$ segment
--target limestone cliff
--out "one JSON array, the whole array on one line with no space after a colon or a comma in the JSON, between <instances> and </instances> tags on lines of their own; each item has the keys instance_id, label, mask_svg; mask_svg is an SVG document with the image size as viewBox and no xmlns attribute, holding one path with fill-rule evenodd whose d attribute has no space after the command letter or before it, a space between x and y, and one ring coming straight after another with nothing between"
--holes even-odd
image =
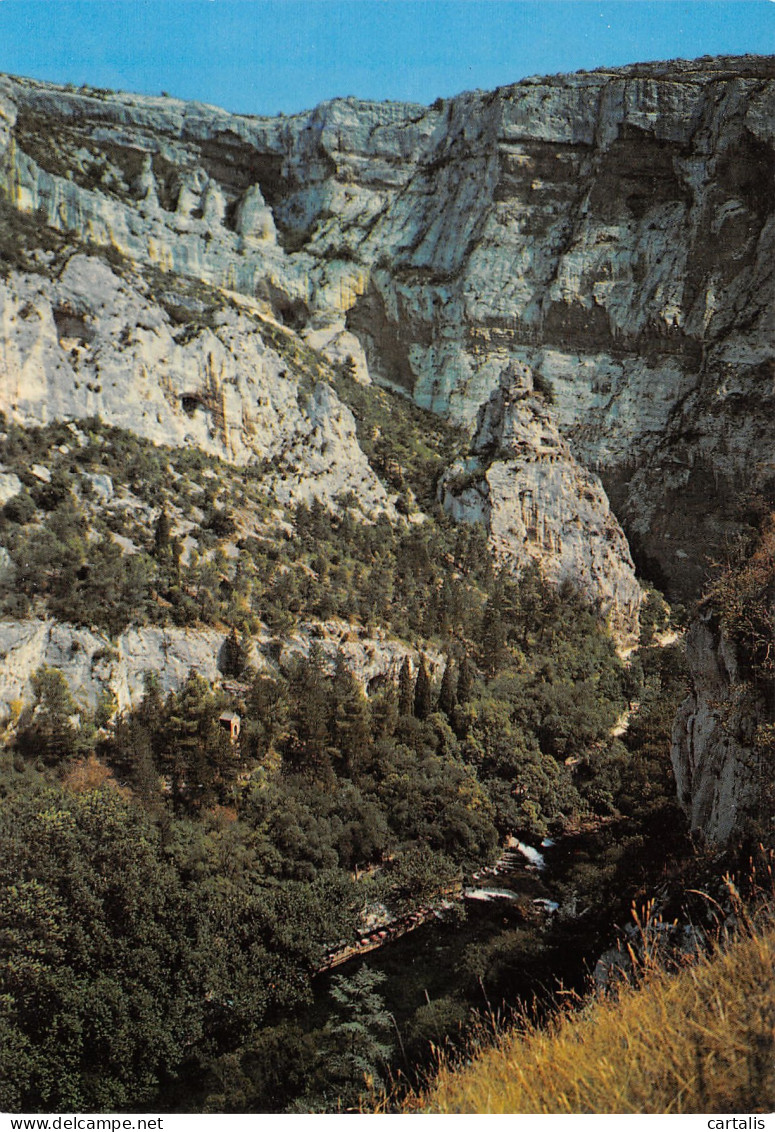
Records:
<instances>
[{"instance_id":1,"label":"limestone cliff","mask_svg":"<svg viewBox=\"0 0 775 1132\"><path fill-rule=\"evenodd\" d=\"M79 705L93 709L102 693L111 694L119 711L138 705L144 694L146 673L155 673L162 693L178 689L192 670L216 686L223 679L219 664L226 637L221 630L203 628L191 629L144 627L130 628L114 639L60 622L35 620L29 621L0 621L0 715L6 719L14 702L31 702L31 678L42 665L62 671ZM420 660L417 652L380 631L355 633L348 623L333 621L303 623L296 632L279 639L263 632L254 637L249 663L271 675L288 670L300 656L309 654L311 641L316 641L331 672L339 652L361 686L373 689L385 680L396 681L405 657L415 669ZM444 657L433 649L423 655L430 674L440 678Z\"/></svg>"},{"instance_id":2,"label":"limestone cliff","mask_svg":"<svg viewBox=\"0 0 775 1132\"><path fill-rule=\"evenodd\" d=\"M444 507L458 520L484 522L497 562L519 569L528 561L537 562L546 577L557 583L569 581L579 586L607 618L615 636L623 645L637 641L638 612L642 596L624 535L610 508L599 478L581 467L559 432L551 408L534 392L532 375L526 367L506 369L499 386L481 411L469 456L453 465L442 484Z\"/></svg>"},{"instance_id":3,"label":"limestone cliff","mask_svg":"<svg viewBox=\"0 0 775 1132\"><path fill-rule=\"evenodd\" d=\"M582 462L598 471L642 563L680 595L697 591L708 557L735 525L734 501L742 486L768 481L770 457L766 423L772 414L773 223L773 60L711 60L538 80L450 103L444 134L371 239L393 238L393 255L372 272L369 289L350 316L368 343L372 372L397 380L399 368L418 401L472 420L507 362L527 363L553 387L559 426Z\"/></svg>"},{"instance_id":4,"label":"limestone cliff","mask_svg":"<svg viewBox=\"0 0 775 1132\"><path fill-rule=\"evenodd\" d=\"M760 820L764 814L763 803L770 786L762 752L757 741L757 727L769 719L763 700L742 677L735 647L725 636L712 612L708 609L691 627L686 641L692 684L691 693L679 710L673 729L672 758L680 801L686 812L692 829L700 831L711 841L721 842L742 831L751 819Z\"/></svg>"},{"instance_id":5,"label":"limestone cliff","mask_svg":"<svg viewBox=\"0 0 775 1132\"><path fill-rule=\"evenodd\" d=\"M599 474L640 563L678 595L696 593L711 553L737 525L740 488L771 486L767 422L772 411L773 213L775 63L768 57L636 65L618 70L530 79L488 94L476 92L426 107L335 100L305 114L275 119L231 115L199 104L2 79L1 184L5 198L92 243L113 245L134 259L254 297L286 324L340 350L342 332L357 335L375 377L409 390L418 402L473 424L507 363L527 364L553 388L558 426L579 461Z\"/></svg>"},{"instance_id":6,"label":"limestone cliff","mask_svg":"<svg viewBox=\"0 0 775 1132\"><path fill-rule=\"evenodd\" d=\"M141 276L118 272L98 256L74 254L56 272L35 274L13 272L0 282L0 406L11 421L24 425L95 416L155 442L194 446L238 464L263 460L274 496L283 503L316 497L330 503L348 491L356 495L365 514L395 513L387 493L358 446L353 416L326 380L324 359L300 353L301 342L275 323L259 316L248 304L216 295L209 306L187 294L173 296L186 305L181 314L165 291L165 308Z\"/></svg>"}]
</instances>

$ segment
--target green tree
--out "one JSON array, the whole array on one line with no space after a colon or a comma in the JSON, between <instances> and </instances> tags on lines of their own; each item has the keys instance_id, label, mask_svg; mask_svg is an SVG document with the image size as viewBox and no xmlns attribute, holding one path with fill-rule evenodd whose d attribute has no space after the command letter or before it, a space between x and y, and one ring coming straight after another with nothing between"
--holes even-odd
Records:
<instances>
[{"instance_id":1,"label":"green tree","mask_svg":"<svg viewBox=\"0 0 775 1132\"><path fill-rule=\"evenodd\" d=\"M327 1025L327 1047L326 1061L330 1068L333 1089L340 1105L346 1109L355 1107L363 1094L377 1090L383 1085L382 1072L393 1048L387 1040L391 1023L379 990L387 976L364 965L351 977L340 975L333 978L330 992L338 1017Z\"/></svg>"},{"instance_id":2,"label":"green tree","mask_svg":"<svg viewBox=\"0 0 775 1132\"><path fill-rule=\"evenodd\" d=\"M159 560L164 560L170 555L171 547L171 527L170 520L165 508L163 506L155 522L154 533L154 556Z\"/></svg>"},{"instance_id":3,"label":"green tree","mask_svg":"<svg viewBox=\"0 0 775 1132\"><path fill-rule=\"evenodd\" d=\"M398 705L399 715L403 717L410 716L414 713L415 693L415 682L412 674L411 663L407 654L404 658L399 674L398 691Z\"/></svg>"},{"instance_id":4,"label":"green tree","mask_svg":"<svg viewBox=\"0 0 775 1132\"><path fill-rule=\"evenodd\" d=\"M286 681L259 674L254 678L247 696L247 721L242 735L243 749L257 759L262 759L270 753L278 751L287 741L290 713L290 692Z\"/></svg>"},{"instance_id":5,"label":"green tree","mask_svg":"<svg viewBox=\"0 0 775 1132\"><path fill-rule=\"evenodd\" d=\"M236 628L232 627L229 634L223 644L219 658L219 667L224 676L238 678L243 672L249 660L244 641L240 638Z\"/></svg>"},{"instance_id":6,"label":"green tree","mask_svg":"<svg viewBox=\"0 0 775 1132\"><path fill-rule=\"evenodd\" d=\"M431 682L426 663L425 658L421 656L415 685L414 698L414 714L417 719L424 720L430 715L433 707Z\"/></svg>"},{"instance_id":7,"label":"green tree","mask_svg":"<svg viewBox=\"0 0 775 1132\"><path fill-rule=\"evenodd\" d=\"M369 704L372 723L372 736L374 742L391 738L395 733L399 718L398 697L398 692L394 682L388 682L374 694L370 697Z\"/></svg>"},{"instance_id":8,"label":"green tree","mask_svg":"<svg viewBox=\"0 0 775 1132\"><path fill-rule=\"evenodd\" d=\"M338 652L330 689L331 703L331 713L330 736L332 745L338 753L342 768L347 775L354 776L367 765L371 746L371 722L368 702L356 679L348 668L344 655Z\"/></svg>"},{"instance_id":9,"label":"green tree","mask_svg":"<svg viewBox=\"0 0 775 1132\"><path fill-rule=\"evenodd\" d=\"M215 800L224 800L238 768L238 750L218 721L226 700L211 693L207 682L193 670L177 693L171 693L166 700L159 764L162 771L169 778L172 800L177 809L196 809L212 805Z\"/></svg>"},{"instance_id":10,"label":"green tree","mask_svg":"<svg viewBox=\"0 0 775 1132\"><path fill-rule=\"evenodd\" d=\"M452 719L457 701L455 680L452 660L448 657L445 665L440 688L438 707L440 711L446 715L448 719Z\"/></svg>"},{"instance_id":11,"label":"green tree","mask_svg":"<svg viewBox=\"0 0 775 1132\"><path fill-rule=\"evenodd\" d=\"M503 606L502 595L502 586L497 591L489 597L482 617L481 642L482 663L486 673L492 676L503 666L507 659L506 638L506 623Z\"/></svg>"},{"instance_id":12,"label":"green tree","mask_svg":"<svg viewBox=\"0 0 775 1132\"><path fill-rule=\"evenodd\" d=\"M289 735L283 750L283 757L293 769L309 772L314 775L326 774L330 771L329 728L330 687L326 677L324 655L318 644L313 644L308 657L300 660L290 680L290 687L292 718Z\"/></svg>"},{"instance_id":13,"label":"green tree","mask_svg":"<svg viewBox=\"0 0 775 1132\"><path fill-rule=\"evenodd\" d=\"M49 765L55 765L85 752L89 745L87 735L81 733L78 705L73 698L62 671L42 665L30 679L35 697L32 706L24 710L20 718L16 741L18 749L26 756L39 758Z\"/></svg>"},{"instance_id":14,"label":"green tree","mask_svg":"<svg viewBox=\"0 0 775 1132\"><path fill-rule=\"evenodd\" d=\"M50 789L43 792L19 794L5 803L0 822L4 851L0 865L0 936L4 943L0 972L0 1012L12 1052L21 1057L8 1076L1 1074L9 1090L0 1100L4 1108L28 1111L112 1111L147 1104L156 1096L161 1074L180 1065L187 1045L199 1039L206 986L191 936L185 898L174 869L160 852L158 833L145 818L111 791L66 795Z\"/></svg>"},{"instance_id":15,"label":"green tree","mask_svg":"<svg viewBox=\"0 0 775 1132\"><path fill-rule=\"evenodd\" d=\"M469 700L472 694L475 678L475 669L468 656L464 656L460 665L457 688L457 701L459 705L465 705Z\"/></svg>"}]
</instances>

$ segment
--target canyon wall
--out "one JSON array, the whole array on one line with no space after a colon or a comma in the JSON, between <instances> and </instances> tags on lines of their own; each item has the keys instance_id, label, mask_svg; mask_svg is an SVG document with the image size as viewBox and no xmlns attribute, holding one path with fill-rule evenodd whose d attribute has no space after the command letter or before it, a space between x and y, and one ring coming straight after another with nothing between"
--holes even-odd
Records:
<instances>
[{"instance_id":1,"label":"canyon wall","mask_svg":"<svg viewBox=\"0 0 775 1132\"><path fill-rule=\"evenodd\" d=\"M631 560L674 599L692 599L702 588L710 563L775 493L771 424L775 401L775 58L743 57L681 61L543 78L421 106L337 99L306 113L274 119L234 115L201 104L0 78L0 197L13 209L65 234L72 244L63 260L43 249L2 281L2 409L21 424L94 413L155 440L198 445L236 462L265 461L276 469L277 499L359 497L365 513L393 512L394 502L358 447L352 415L331 387L331 369L348 360L359 380L390 385L469 429L470 447L444 476L440 496L454 517L484 522L497 557L517 568L535 559L554 580L572 579L597 602L624 644L635 636L640 595ZM695 820L722 836L737 803L711 800L695 769L715 744L701 708L706 626L688 638L695 665L695 700L678 721L678 783ZM175 279L220 292L216 316L190 330L197 295L179 284L187 311L175 321Z\"/></svg>"}]
</instances>

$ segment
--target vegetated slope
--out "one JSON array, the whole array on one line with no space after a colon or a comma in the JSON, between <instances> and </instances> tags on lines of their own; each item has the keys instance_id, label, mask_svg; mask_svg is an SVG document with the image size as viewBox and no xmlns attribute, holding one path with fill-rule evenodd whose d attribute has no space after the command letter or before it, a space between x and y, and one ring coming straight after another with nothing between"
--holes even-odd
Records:
<instances>
[{"instance_id":1,"label":"vegetated slope","mask_svg":"<svg viewBox=\"0 0 775 1132\"><path fill-rule=\"evenodd\" d=\"M239 637L229 639L223 665L234 681L215 692L193 672L178 690L165 695L151 678L137 707L118 715L108 696L91 711L75 702L59 670L44 667L34 676L32 702L14 704L6 722L0 770L2 856L0 914L6 949L0 968L4 1109L29 1111L215 1107L217 1111L311 1111L358 1107L365 1063L374 1079L405 1057L387 1034L378 1049L367 1042L381 1031L377 1013L365 1027L365 1051L349 1061L343 1037L349 1014L327 999L323 1019L305 1029L302 1012L328 950L352 943L374 922L442 901L459 886L462 874L492 859L505 832L537 838L564 830L568 821L623 820L629 838L568 874L561 895L571 924L592 893L633 891L657 842L664 853L664 823L677 827L671 804L658 668L649 663L641 692L655 710L630 751L610 734L628 692L637 691L591 612L572 593L558 593L534 575L516 583L498 579L481 613L482 675L466 656L448 665L440 684L408 663L367 698L339 656L333 671L318 647L283 670L251 671ZM468 1024L482 990L494 997L508 993L510 972L543 971L560 949L552 928L528 899L511 909L510 929L499 914L485 943L467 950L455 974L429 997L418 984L401 1024L418 1063L430 1056L431 1042ZM219 722L225 708L242 717L240 741L233 744Z\"/></svg>"},{"instance_id":2,"label":"vegetated slope","mask_svg":"<svg viewBox=\"0 0 775 1132\"><path fill-rule=\"evenodd\" d=\"M427 1093L408 1102L404 1111L447 1114L524 1113L566 1114L681 1113L770 1113L775 1105L775 1075L773 1065L775 1003L772 970L775 959L775 931L769 921L725 948L675 974L653 969L640 987L627 986L562 1015L543 1030L533 1028L503 1036L494 1047L477 1055L462 1069L441 1069Z\"/></svg>"},{"instance_id":3,"label":"vegetated slope","mask_svg":"<svg viewBox=\"0 0 775 1132\"><path fill-rule=\"evenodd\" d=\"M4 715L2 923L8 950L2 969L6 1109L220 1106L241 1111L356 1106L365 1086L359 1063L335 1065L345 1020L329 1002L328 1021L308 1036L301 1023L314 978L329 949L355 942L369 921L441 901L468 870L490 861L505 833L539 837L569 822L630 813L647 780L657 811L670 803L664 753L636 747L631 758L610 730L631 697L655 693L656 670L625 669L596 611L571 586L549 587L534 568L517 579L498 571L481 525L452 523L435 501L438 481L461 444L458 431L398 395L358 383L348 361L334 368L286 330L250 313L248 331L261 341L270 394L291 407L281 419L305 430L315 385L353 406L345 438L365 460L377 495L327 490L308 451L296 461L221 459L222 434L209 430L213 407L175 392L158 411L202 431L206 448L160 444L140 397L135 432L84 414L91 397L102 398L95 367L115 355L107 333L95 355L85 310L68 307L47 321L53 352L75 351L93 387L69 418L38 426L7 421L0 438ZM554 953L551 932L527 903L515 912L528 926L472 953L460 982L408 1006L414 1058L428 1057L431 1037L467 1025L479 987L504 995L504 957L529 953L540 968ZM144 309L169 338L169 287L178 294L178 347L223 330L224 298L167 277ZM51 239L69 280L86 280L99 323L130 266ZM218 720L226 709L242 717L240 743L232 745ZM51 939L35 965L23 961L33 935ZM256 1072L256 1049L262 1065L296 1063L298 1074ZM133 872L119 867L134 840L143 847ZM608 857L600 873L616 888L619 861ZM25 261L37 251L11 230L12 244ZM369 1063L377 1075L400 1056L391 1050ZM569 907L591 877L567 879ZM105 1005L111 1026L93 1022L95 1000ZM101 313L94 279L104 282L106 303ZM162 970L175 971L175 989L163 985Z\"/></svg>"},{"instance_id":4,"label":"vegetated slope","mask_svg":"<svg viewBox=\"0 0 775 1132\"><path fill-rule=\"evenodd\" d=\"M283 509L266 491L262 468L236 468L198 450L164 447L87 418L34 429L7 426L1 443L8 496L0 515L6 554L0 597L16 621L3 623L4 671L23 675L4 717L2 768L4 870L0 906L8 959L0 965L7 1064L2 1106L12 1110L212 1107L240 1111L357 1107L364 1085L360 1064L337 1062L346 1015L328 1001L327 1021L303 1028L314 975L330 949L353 943L373 920L436 904L494 855L507 832L539 839L575 821L629 820L628 840L568 873L561 896L570 916L593 903L604 922L608 895L641 883L644 853L671 807L665 724L681 682L660 650L647 649L626 669L593 609L570 587L549 587L534 569L516 580L495 570L482 529L426 513L421 523L383 516L370 523L345 498L335 512L316 502ZM519 930L494 924L492 938L463 956L459 977L406 1005L405 1036L413 1058L426 1060L433 1040L466 1026L482 986L493 997L509 993L509 971L544 970L558 949L552 930L527 900L511 911ZM378 463L394 436L404 496L423 494L449 430L416 432L424 413L388 393L357 388L356 408ZM199 639L188 656L216 687L174 662L177 633ZM637 724L622 742L610 732L629 699L642 701ZM225 710L241 716L240 742L232 744L218 720ZM46 637L43 668L28 636L8 641L20 625ZM376 1076L399 1062L400 1048L368 1061ZM24 960L32 936L51 942L32 966ZM135 839L143 848L133 871L119 866ZM111 1025L94 1022L95 1000L105 1004ZM660 627L666 612L656 600L649 608ZM126 680L130 644L135 678ZM174 970L174 989L159 975ZM134 1003L144 1003L139 1029Z\"/></svg>"}]
</instances>

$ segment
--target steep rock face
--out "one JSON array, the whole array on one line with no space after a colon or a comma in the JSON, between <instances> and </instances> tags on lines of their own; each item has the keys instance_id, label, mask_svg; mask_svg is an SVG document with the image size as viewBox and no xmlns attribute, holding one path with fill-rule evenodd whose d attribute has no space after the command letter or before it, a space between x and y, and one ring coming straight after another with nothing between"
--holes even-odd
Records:
<instances>
[{"instance_id":1,"label":"steep rock face","mask_svg":"<svg viewBox=\"0 0 775 1132\"><path fill-rule=\"evenodd\" d=\"M372 372L403 382L420 402L471 420L508 360L527 363L553 386L560 427L580 460L598 471L643 563L681 595L697 590L708 555L735 525L734 500L751 472L766 480L769 451L764 423L772 412L773 222L772 61L657 66L525 82L487 96L470 96L451 104L444 138L371 237L375 244L395 231L415 235L394 245L393 260L373 270L368 291L350 316L367 341ZM708 490L718 493L720 506L708 513Z\"/></svg>"},{"instance_id":2,"label":"steep rock face","mask_svg":"<svg viewBox=\"0 0 775 1132\"><path fill-rule=\"evenodd\" d=\"M699 830L711 841L722 842L743 828L746 819L760 816L763 796L763 776L768 773L756 748L755 737L758 725L769 717L751 688L742 683L735 649L725 637L711 613L706 613L694 622L686 640L692 680L692 692L680 708L674 726L671 756L676 777L679 799L687 814L692 829Z\"/></svg>"},{"instance_id":3,"label":"steep rock face","mask_svg":"<svg viewBox=\"0 0 775 1132\"><path fill-rule=\"evenodd\" d=\"M737 525L740 489L771 484L767 423L774 407L773 299L775 64L771 58L748 57L646 65L524 82L423 107L336 100L305 114L275 120L232 115L208 106L2 79L0 131L0 181L4 197L91 242L114 245L133 258L254 296L284 322L334 343L345 330L358 336L375 376L409 391L419 403L473 424L509 362L529 365L553 386L558 424L580 462L598 472L641 563L679 595L696 592L711 553Z\"/></svg>"},{"instance_id":4,"label":"steep rock face","mask_svg":"<svg viewBox=\"0 0 775 1132\"><path fill-rule=\"evenodd\" d=\"M517 570L532 560L538 563L547 578L555 582L571 581L579 586L607 618L617 640L624 645L637 641L639 607L642 596L625 536L611 511L599 478L581 467L560 435L549 406L533 392L533 376L526 367L509 367L502 376L500 385L482 409L469 456L453 465L442 484L444 508L458 520L484 522L496 560Z\"/></svg>"},{"instance_id":5,"label":"steep rock face","mask_svg":"<svg viewBox=\"0 0 775 1132\"><path fill-rule=\"evenodd\" d=\"M31 677L42 666L54 667L63 673L78 703L92 709L104 691L113 694L119 711L138 705L144 694L146 673L154 673L164 694L181 686L192 670L213 685L222 681L219 662L227 635L217 629L130 628L113 641L102 635L57 621L0 621L0 714L7 715L15 701L31 702ZM373 689L387 679L395 681L407 655L415 669L419 661L416 651L380 632L371 635L354 633L349 625L338 621L302 623L298 632L281 640L261 632L254 638L249 661L258 669L274 673L288 670L300 657L308 655L312 642L317 643L332 672L338 652L342 654L348 668L364 688ZM424 658L431 676L439 677L445 658L433 651Z\"/></svg>"},{"instance_id":6,"label":"steep rock face","mask_svg":"<svg viewBox=\"0 0 775 1132\"><path fill-rule=\"evenodd\" d=\"M103 690L115 694L120 710L135 704L143 697L145 672L157 672L163 692L179 687L191 669L212 682L219 677L217 662L225 634L214 630L155 629L151 628L129 629L115 643L103 636L57 621L0 621L0 650L3 660L0 676L0 704L6 712L14 700L30 701L30 678L42 664L61 670L79 703L93 708Z\"/></svg>"},{"instance_id":7,"label":"steep rock face","mask_svg":"<svg viewBox=\"0 0 775 1132\"><path fill-rule=\"evenodd\" d=\"M263 299L279 317L299 329L312 311L325 312L327 323L344 330L344 313L365 286L364 264L358 262L357 247L407 179L440 116L417 105L336 100L305 114L273 119L235 115L204 104L90 90L65 90L52 85L2 77L0 84L0 154L4 194L20 208L41 214L50 225L78 233L90 242L114 247L130 258Z\"/></svg>"},{"instance_id":8,"label":"steep rock face","mask_svg":"<svg viewBox=\"0 0 775 1132\"><path fill-rule=\"evenodd\" d=\"M316 497L330 502L343 493L354 492L366 514L394 510L387 494L358 446L352 414L324 379L312 383L297 355L293 336L255 315L247 304L222 302L199 326L177 326L140 277L121 277L99 257L75 254L57 275L11 273L0 285L0 404L10 419L24 425L95 416L158 443L192 445L239 464L261 460L273 466L267 480L276 497L285 503ZM196 324L197 311L187 312Z\"/></svg>"}]
</instances>

